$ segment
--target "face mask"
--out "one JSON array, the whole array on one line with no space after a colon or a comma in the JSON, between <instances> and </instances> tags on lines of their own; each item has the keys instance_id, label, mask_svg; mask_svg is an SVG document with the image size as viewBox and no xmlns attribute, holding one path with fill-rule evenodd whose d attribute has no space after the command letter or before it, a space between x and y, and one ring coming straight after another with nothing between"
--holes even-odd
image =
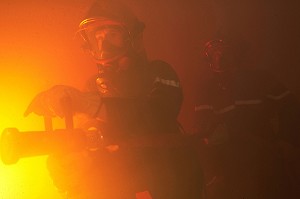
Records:
<instances>
[{"instance_id":1,"label":"face mask","mask_svg":"<svg viewBox=\"0 0 300 199\"><path fill-rule=\"evenodd\" d=\"M234 57L230 51L230 50L228 47L224 46L216 46L218 47L214 47L209 50L208 54L210 58L210 65L213 71L216 72L225 72L231 70L234 66Z\"/></svg>"},{"instance_id":2,"label":"face mask","mask_svg":"<svg viewBox=\"0 0 300 199\"><path fill-rule=\"evenodd\" d=\"M98 63L105 63L116 59L123 55L128 50L129 44L129 35L127 31L121 27L115 26L103 26L105 27L101 27L93 29L89 29L85 30L85 34L89 44L90 51L92 55Z\"/></svg>"}]
</instances>

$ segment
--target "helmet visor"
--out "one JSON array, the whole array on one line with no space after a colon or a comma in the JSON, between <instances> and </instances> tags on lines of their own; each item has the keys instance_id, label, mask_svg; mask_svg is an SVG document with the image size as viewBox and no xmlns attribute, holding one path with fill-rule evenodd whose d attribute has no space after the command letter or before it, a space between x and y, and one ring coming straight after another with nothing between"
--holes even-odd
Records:
<instances>
[{"instance_id":1,"label":"helmet visor","mask_svg":"<svg viewBox=\"0 0 300 199\"><path fill-rule=\"evenodd\" d=\"M104 63L115 59L119 57L125 53L128 49L130 41L129 37L129 33L123 25L115 23L111 23L104 21L106 23L101 23L101 21L97 21L97 23L86 24L84 28L81 30L81 34L88 45L89 50L98 63Z\"/></svg>"}]
</instances>

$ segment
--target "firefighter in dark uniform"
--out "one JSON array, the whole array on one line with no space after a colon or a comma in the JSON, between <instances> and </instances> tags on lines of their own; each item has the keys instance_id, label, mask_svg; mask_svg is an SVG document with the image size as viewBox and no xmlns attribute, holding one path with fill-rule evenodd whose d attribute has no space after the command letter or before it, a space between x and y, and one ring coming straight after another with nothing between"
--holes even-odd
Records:
<instances>
[{"instance_id":1,"label":"firefighter in dark uniform","mask_svg":"<svg viewBox=\"0 0 300 199\"><path fill-rule=\"evenodd\" d=\"M83 113L91 119L83 125L85 129L96 129L101 135L102 149L90 147L90 150L74 151L64 154L49 156L48 163L50 174L56 186L69 198L89 198L130 199L134 198L155 199L197 199L201 198L202 188L202 171L197 163L196 154L193 148L181 142L182 129L177 120L183 98L182 89L177 74L169 64L160 60L148 61L142 42L144 24L123 4L116 0L98 0L90 7L84 20L80 23L78 33L84 42L84 47L91 53L98 67L97 77L89 85L87 91L83 92L69 86L59 85L37 95L27 109L26 115L32 112L42 115L55 116L65 116L59 100L65 97L71 98L74 113Z\"/></svg>"},{"instance_id":2,"label":"firefighter in dark uniform","mask_svg":"<svg viewBox=\"0 0 300 199\"><path fill-rule=\"evenodd\" d=\"M284 142L296 146L296 140L298 128L290 122L299 108L295 98L287 88L266 72L243 67L243 46L236 43L222 40L215 40L205 43L205 56L209 63L213 76L203 83L198 91L195 108L196 120L195 126L196 132L206 140L207 146L202 151L204 170L206 177L206 189L209 196L213 198L282 198L289 193L286 176L284 171L282 151L279 143Z\"/></svg>"}]
</instances>

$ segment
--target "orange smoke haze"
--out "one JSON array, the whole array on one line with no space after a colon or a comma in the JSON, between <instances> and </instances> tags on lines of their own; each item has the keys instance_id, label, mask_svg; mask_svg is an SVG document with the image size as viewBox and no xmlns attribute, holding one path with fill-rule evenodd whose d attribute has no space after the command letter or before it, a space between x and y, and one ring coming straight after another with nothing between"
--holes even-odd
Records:
<instances>
[{"instance_id":1,"label":"orange smoke haze","mask_svg":"<svg viewBox=\"0 0 300 199\"><path fill-rule=\"evenodd\" d=\"M65 84L82 88L87 78L97 71L91 58L83 53L80 47L80 43L74 38L78 25L82 18L84 12L92 0L58 0L44 1L28 0L24 1L16 0L5 1L1 1L0 24L1 24L0 43L0 132L6 127L17 127L20 131L39 130L44 130L43 119L33 114L24 119L23 114L28 104L37 93L56 84ZM171 64L179 74L185 94L185 102L180 119L185 126L191 126L193 107L191 93L194 86L194 81L199 62L199 47L214 30L215 24L212 12L211 1L203 0L196 0L188 3L184 1L160 0L153 1L143 0L126 0L146 25L145 34L145 44L149 59L161 59ZM45 163L46 157L21 159L16 165L7 166L0 163L0 199L32 199L39 198L48 199L59 198L47 172Z\"/></svg>"},{"instance_id":2,"label":"orange smoke haze","mask_svg":"<svg viewBox=\"0 0 300 199\"><path fill-rule=\"evenodd\" d=\"M1 11L0 18L1 27L0 38L1 47L0 53L0 134L4 128L15 127L21 131L38 130L44 130L43 118L32 114L25 118L23 116L24 111L34 96L39 92L56 84L66 84L81 88L86 78L97 70L89 57L84 55L80 48L79 44L74 38L77 26L80 21L79 15L82 14L74 11L74 9L80 9L80 4L69 7L67 3L60 3L32 1L9 1L6 3L0 2ZM29 199L40 198L47 199L60 198L51 181L46 168L46 156L21 159L16 165L4 165L0 160L0 199ZM66 10L71 13L75 13L75 15L70 16L65 13ZM60 125L55 127L62 128Z\"/></svg>"}]
</instances>

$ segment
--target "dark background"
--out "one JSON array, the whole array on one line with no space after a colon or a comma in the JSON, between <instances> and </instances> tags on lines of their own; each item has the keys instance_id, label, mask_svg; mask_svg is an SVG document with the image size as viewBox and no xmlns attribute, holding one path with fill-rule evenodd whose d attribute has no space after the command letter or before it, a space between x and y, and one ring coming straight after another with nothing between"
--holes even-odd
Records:
<instances>
[{"instance_id":1,"label":"dark background","mask_svg":"<svg viewBox=\"0 0 300 199\"><path fill-rule=\"evenodd\" d=\"M143 18L148 25L146 32L146 42L149 54L153 57L160 57L172 64L179 73L185 93L185 101L180 119L188 131L192 131L193 105L193 100L196 93L197 84L200 84L202 79L207 76L207 65L202 56L204 43L209 40L214 39L221 35L226 38L235 40L245 44L249 50L246 57L251 67L268 70L273 75L281 81L290 89L298 95L300 91L299 76L300 31L299 27L300 15L297 1L289 0L285 1L257 0L200 0L178 1L167 0L161 1L136 1L130 0L136 10L140 10L138 14Z\"/></svg>"}]
</instances>

